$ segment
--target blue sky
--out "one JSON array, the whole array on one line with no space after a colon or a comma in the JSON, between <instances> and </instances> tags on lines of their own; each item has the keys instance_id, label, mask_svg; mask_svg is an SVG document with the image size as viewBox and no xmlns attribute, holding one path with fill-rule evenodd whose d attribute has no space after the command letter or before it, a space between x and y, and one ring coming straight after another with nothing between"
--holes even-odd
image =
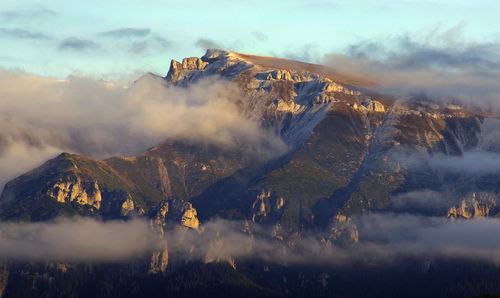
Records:
<instances>
[{"instance_id":1,"label":"blue sky","mask_svg":"<svg viewBox=\"0 0 500 298\"><path fill-rule=\"evenodd\" d=\"M493 0L462 1L458 0L431 0L421 1L399 0L365 0L333 1L323 0L285 1L239 0L185 1L137 0L77 1L47 0L42 2L19 0L0 2L0 68L20 70L45 76L64 78L69 75L82 75L117 81L128 80L148 71L164 75L168 70L170 59L202 55L207 47L218 47L246 53L283 57L312 62L321 62L326 53L344 53L350 45L368 41L384 42L403 34L415 36L423 42L436 31L458 32L461 38L470 43L498 42L500 38L500 2Z\"/></svg>"}]
</instances>

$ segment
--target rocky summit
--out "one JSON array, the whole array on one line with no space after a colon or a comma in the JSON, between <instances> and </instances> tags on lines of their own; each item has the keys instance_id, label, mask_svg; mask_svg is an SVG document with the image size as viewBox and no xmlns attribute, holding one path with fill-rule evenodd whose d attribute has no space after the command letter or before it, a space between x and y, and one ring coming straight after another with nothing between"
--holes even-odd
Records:
<instances>
[{"instance_id":1,"label":"rocky summit","mask_svg":"<svg viewBox=\"0 0 500 298\"><path fill-rule=\"evenodd\" d=\"M493 137L500 124L497 117L453 103L416 96L398 97L377 92L375 82L344 76L326 67L276 58L248 55L222 50L208 50L203 57L184 58L181 62L173 60L165 77L148 75L138 80L153 79L167 87L187 88L205 80L229 82L238 92L237 108L240 114L284 144L283 149L260 155L247 156L244 146L227 147L212 143L172 137L136 156L128 157L113 157L101 160L75 154L64 153L6 184L0 199L0 217L4 220L31 222L47 221L60 216L89 216L104 220L117 219L144 218L150 221L152 229L163 237L161 247L149 258L147 271L151 274L167 272L172 263L169 253L168 227L171 223L192 236L204 234L204 224L215 218L232 221L243 230L258 224L268 228L267 236L276 241L290 244L296 239L320 231L323 243L328 246L343 246L358 242L362 236L352 218L369 212L409 213L457 220L499 215L500 177L487 171L474 171L450 166L445 162L480 152L491 154L500 152L500 141ZM233 269L238 267L238 260L229 255L223 258L204 258L227 262ZM440 201L428 203L424 197L427 193L440 194Z\"/></svg>"}]
</instances>

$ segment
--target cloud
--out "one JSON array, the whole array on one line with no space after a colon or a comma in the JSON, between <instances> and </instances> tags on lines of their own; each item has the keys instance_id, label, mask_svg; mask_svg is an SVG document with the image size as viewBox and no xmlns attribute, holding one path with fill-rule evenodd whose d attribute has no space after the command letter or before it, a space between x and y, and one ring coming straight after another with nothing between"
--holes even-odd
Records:
<instances>
[{"instance_id":1,"label":"cloud","mask_svg":"<svg viewBox=\"0 0 500 298\"><path fill-rule=\"evenodd\" d=\"M0 186L17 175L30 169L59 152L68 151L100 158L116 155L126 156L138 154L168 138L176 138L199 144L215 144L226 150L237 150L250 159L267 159L285 153L287 148L276 132L269 131L261 127L259 123L247 119L238 106L242 99L239 89L233 83L213 77L199 82L186 88L167 86L163 79L152 75L146 75L127 88L102 81L86 78L70 77L66 80L55 80L22 73L0 71Z\"/></svg>"},{"instance_id":2,"label":"cloud","mask_svg":"<svg viewBox=\"0 0 500 298\"><path fill-rule=\"evenodd\" d=\"M470 152L466 152L460 156L435 155L429 158L429 163L431 167L437 170L442 170L450 172L461 173L472 175L477 175L496 174L500 172L500 154L496 153L480 151L474 151Z\"/></svg>"},{"instance_id":3,"label":"cloud","mask_svg":"<svg viewBox=\"0 0 500 298\"><path fill-rule=\"evenodd\" d=\"M152 39L153 42L157 43L160 47L165 48L169 47L171 43L165 38L160 36L155 35Z\"/></svg>"},{"instance_id":4,"label":"cloud","mask_svg":"<svg viewBox=\"0 0 500 298\"><path fill-rule=\"evenodd\" d=\"M413 214L417 213L428 214L441 214L456 202L441 192L425 189L424 190L405 192L407 193L398 194L392 197L390 203L390 209L401 212L410 212Z\"/></svg>"},{"instance_id":5,"label":"cloud","mask_svg":"<svg viewBox=\"0 0 500 298\"><path fill-rule=\"evenodd\" d=\"M316 51L317 45L315 44L309 43L298 47L296 46L290 46L283 55L287 58L292 60L308 62L312 63L313 62L317 61L319 56L317 52Z\"/></svg>"},{"instance_id":6,"label":"cloud","mask_svg":"<svg viewBox=\"0 0 500 298\"><path fill-rule=\"evenodd\" d=\"M41 7L36 8L25 9L13 10L8 10L0 11L0 17L8 21L23 20L29 20L33 19L53 17L57 16L57 13L55 11Z\"/></svg>"},{"instance_id":7,"label":"cloud","mask_svg":"<svg viewBox=\"0 0 500 298\"><path fill-rule=\"evenodd\" d=\"M379 264L394 262L408 258L426 259L439 258L465 258L500 264L500 240L491 236L500 232L500 219L478 219L453 221L445 218L418 216L405 214L380 213L360 215L353 220L359 231L359 243L332 245L324 241L327 234L310 231L303 231L302 236L290 239L286 242L271 237L272 227L255 224L249 225L243 222L220 220L213 220L203 224L201 232L188 231L174 228L166 232L170 257L194 260L214 261L255 259L267 262L288 265L308 265L331 266L346 265L354 263Z\"/></svg>"},{"instance_id":8,"label":"cloud","mask_svg":"<svg viewBox=\"0 0 500 298\"><path fill-rule=\"evenodd\" d=\"M236 221L216 219L203 223L199 231L189 230L170 225L165 232L168 248L169 258L180 260L199 260L207 262L226 261L260 260L268 263L288 265L316 265L324 267L353 264L376 264L394 263L409 258L431 260L435 258L450 258L471 259L500 265L500 239L491 236L500 233L500 220L492 218L483 218L453 221L442 217L431 217L389 213L369 213L352 218L359 231L359 243L332 245L324 241L327 234L305 230L301 237L290 238L287 242L271 237L273 227ZM126 221L117 220L104 222L89 218L75 218L59 218L52 222L26 223L0 222L0 259L29 261L34 260L79 261L87 262L104 261L119 261L144 258L160 248L160 238L150 227L146 220L137 218Z\"/></svg>"},{"instance_id":9,"label":"cloud","mask_svg":"<svg viewBox=\"0 0 500 298\"><path fill-rule=\"evenodd\" d=\"M460 24L454 27L448 28L438 27L424 34L407 33L393 38L374 41L363 41L349 46L344 54L329 54L324 57L323 62L339 72L358 77L366 77L377 80L381 91L401 94L424 93L435 99L448 100L452 98L470 105L475 105L487 109L489 104L498 105L498 94L500 90L498 83L500 79L500 43L494 40L481 42L469 41L463 37L464 24Z\"/></svg>"},{"instance_id":10,"label":"cloud","mask_svg":"<svg viewBox=\"0 0 500 298\"><path fill-rule=\"evenodd\" d=\"M3 189L4 183L13 178L25 173L28 170L40 166L45 161L54 157L60 153L61 149L49 145L39 146L34 146L25 142L21 141L8 140L4 145L0 140L0 194Z\"/></svg>"},{"instance_id":11,"label":"cloud","mask_svg":"<svg viewBox=\"0 0 500 298\"><path fill-rule=\"evenodd\" d=\"M258 31L254 31L253 33L252 31L252 36L259 41L264 41L268 40L268 36L262 32Z\"/></svg>"},{"instance_id":12,"label":"cloud","mask_svg":"<svg viewBox=\"0 0 500 298\"><path fill-rule=\"evenodd\" d=\"M26 39L43 40L49 39L51 38L47 35L39 32L33 31L28 30L20 28L0 28L0 37L4 37L20 39Z\"/></svg>"},{"instance_id":13,"label":"cloud","mask_svg":"<svg viewBox=\"0 0 500 298\"><path fill-rule=\"evenodd\" d=\"M101 47L98 43L88 40L78 38L74 37L70 37L62 41L59 45L59 49L63 50L74 51L82 51L91 50Z\"/></svg>"},{"instance_id":14,"label":"cloud","mask_svg":"<svg viewBox=\"0 0 500 298\"><path fill-rule=\"evenodd\" d=\"M170 46L170 42L164 38L159 36L155 36L151 37L146 39L146 40L134 42L129 46L128 51L129 53L136 54L149 54L153 50L163 50L169 47Z\"/></svg>"},{"instance_id":15,"label":"cloud","mask_svg":"<svg viewBox=\"0 0 500 298\"><path fill-rule=\"evenodd\" d=\"M150 253L159 247L158 237L152 231L146 221L137 219L126 221L114 221L102 222L88 218L64 218L52 222L30 223L22 223L0 222L0 259L7 260L20 260L24 261L37 260L78 261L92 262L99 261L120 261L139 258Z\"/></svg>"},{"instance_id":16,"label":"cloud","mask_svg":"<svg viewBox=\"0 0 500 298\"><path fill-rule=\"evenodd\" d=\"M113 38L123 38L140 37L144 37L150 34L151 30L152 29L146 28L119 28L121 29L117 29L103 32L99 34L101 36Z\"/></svg>"},{"instance_id":17,"label":"cloud","mask_svg":"<svg viewBox=\"0 0 500 298\"><path fill-rule=\"evenodd\" d=\"M204 38L200 38L195 42L195 46L196 46L203 49L214 49L221 48L221 46L214 41L210 39Z\"/></svg>"},{"instance_id":18,"label":"cloud","mask_svg":"<svg viewBox=\"0 0 500 298\"><path fill-rule=\"evenodd\" d=\"M410 256L453 257L478 259L499 264L500 258L498 251L500 247L500 240L490 236L500 231L500 220L493 218L477 218L469 220L458 220L454 221L440 217L429 217L401 214L369 214L358 218L357 223L361 239L386 249L393 256L399 254Z\"/></svg>"}]
</instances>

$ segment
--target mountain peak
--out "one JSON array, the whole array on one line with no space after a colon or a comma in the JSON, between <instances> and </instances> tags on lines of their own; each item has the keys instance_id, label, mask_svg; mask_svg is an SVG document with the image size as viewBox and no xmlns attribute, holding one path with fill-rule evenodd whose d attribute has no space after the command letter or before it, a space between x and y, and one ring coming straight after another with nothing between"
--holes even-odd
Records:
<instances>
[{"instance_id":1,"label":"mountain peak","mask_svg":"<svg viewBox=\"0 0 500 298\"><path fill-rule=\"evenodd\" d=\"M340 83L350 85L354 85L363 88L371 87L376 85L374 81L364 78L355 77L342 74L327 66L274 57L267 56L246 54L222 49L207 49L206 53L201 58L195 57L184 58L181 62L172 60L166 79L170 81L176 81L185 77L182 75L179 77L180 72L204 70L208 65L214 65L213 70L207 72L210 74L217 73L222 68L228 68L229 66L238 65L237 69L231 69L234 71L229 78L232 79L235 75L234 70L242 71L251 68L258 68L263 71L284 71L293 73L297 73L301 75L318 77Z\"/></svg>"}]
</instances>

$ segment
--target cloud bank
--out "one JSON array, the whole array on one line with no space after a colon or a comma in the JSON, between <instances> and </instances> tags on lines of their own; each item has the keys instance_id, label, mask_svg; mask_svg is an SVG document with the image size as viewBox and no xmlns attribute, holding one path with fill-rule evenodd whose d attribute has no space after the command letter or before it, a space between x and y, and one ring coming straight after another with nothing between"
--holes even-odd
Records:
<instances>
[{"instance_id":1,"label":"cloud bank","mask_svg":"<svg viewBox=\"0 0 500 298\"><path fill-rule=\"evenodd\" d=\"M149 253L158 248L158 237L152 231L146 221L136 219L128 221L117 221L101 222L88 218L65 218L53 222L33 223L14 223L6 222L0 223L0 259L7 260L20 260L24 261L35 260L84 261L118 261L137 258Z\"/></svg>"},{"instance_id":2,"label":"cloud bank","mask_svg":"<svg viewBox=\"0 0 500 298\"><path fill-rule=\"evenodd\" d=\"M393 38L374 41L363 41L348 47L345 54L331 54L325 55L323 62L339 72L351 75L355 77L375 78L383 91L399 93L423 93L435 99L446 100L454 99L475 106L487 109L493 106L498 111L500 70L500 43L494 40L483 42L466 41L463 34L464 28L463 23L451 28L438 27L424 34L404 34Z\"/></svg>"},{"instance_id":3,"label":"cloud bank","mask_svg":"<svg viewBox=\"0 0 500 298\"><path fill-rule=\"evenodd\" d=\"M343 245L331 245L324 241L326 234L314 232L305 232L301 238L292 239L287 243L271 238L271 228L257 225L246 226L241 222L214 220L204 224L202 233L191 233L178 229L167 231L169 254L190 260L221 261L233 259L240 260L250 259L286 265L304 265L335 266L361 262L367 264L380 264L396 262L406 258L430 259L435 258L461 258L472 259L500 264L500 240L492 236L500 232L500 220L496 219L451 220L444 218L388 213L390 214L369 214L359 216L353 219L359 231L359 243Z\"/></svg>"},{"instance_id":4,"label":"cloud bank","mask_svg":"<svg viewBox=\"0 0 500 298\"><path fill-rule=\"evenodd\" d=\"M172 227L166 231L169 258L180 260L200 260L205 262L255 260L284 265L342 266L357 263L380 265L397 262L409 258L424 259L428 260L446 258L468 259L491 263L500 264L500 239L491 236L500 233L500 220L488 218L452 221L446 218L387 213L373 213L354 217L353 221L359 231L359 242L351 244L333 245L325 241L329 234L309 231L286 242L271 237L272 227L255 224L247 225L243 222L217 219L204 223L200 231L188 230L184 228ZM36 260L81 261L85 262L120 261L147 257L161 247L159 235L155 234L146 220L113 221L103 222L88 218L60 218L54 222L31 223L0 223L0 259L25 261Z\"/></svg>"},{"instance_id":5,"label":"cloud bank","mask_svg":"<svg viewBox=\"0 0 500 298\"><path fill-rule=\"evenodd\" d=\"M242 114L239 105L242 98L238 88L233 83L213 78L202 81L186 88L167 86L164 80L152 75L146 75L128 87L117 86L107 82L85 78L70 77L66 80L54 80L22 73L0 71L0 185L62 151L74 152L100 158L116 155L136 155L168 138L184 139L194 143L215 144L229 150L239 150L253 157L260 156L265 159L283 153L287 148L276 133L265 130Z\"/></svg>"}]
</instances>

